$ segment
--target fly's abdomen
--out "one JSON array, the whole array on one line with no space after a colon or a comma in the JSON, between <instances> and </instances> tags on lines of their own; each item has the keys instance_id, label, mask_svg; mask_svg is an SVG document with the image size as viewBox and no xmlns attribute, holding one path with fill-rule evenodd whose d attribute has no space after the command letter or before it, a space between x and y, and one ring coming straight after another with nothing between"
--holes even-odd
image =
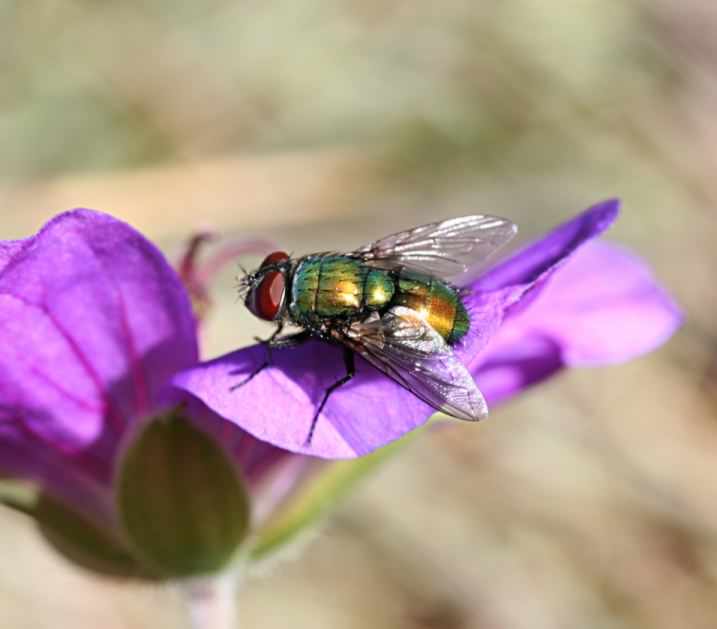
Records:
<instances>
[{"instance_id":1,"label":"fly's abdomen","mask_svg":"<svg viewBox=\"0 0 717 629\"><path fill-rule=\"evenodd\" d=\"M395 286L393 277L386 271L364 267L367 273L364 283L364 303L366 307L372 310L381 309L391 301L395 293Z\"/></svg>"},{"instance_id":2,"label":"fly's abdomen","mask_svg":"<svg viewBox=\"0 0 717 629\"><path fill-rule=\"evenodd\" d=\"M394 281L387 272L369 267L357 259L338 255L325 255L306 258L300 262L294 274L290 310L293 317L298 323L313 322L319 320L358 315L364 311L377 310L389 303L394 294Z\"/></svg>"},{"instance_id":3,"label":"fly's abdomen","mask_svg":"<svg viewBox=\"0 0 717 629\"><path fill-rule=\"evenodd\" d=\"M419 274L403 272L398 279L398 289L393 303L411 308L416 311L451 345L456 343L467 334L470 324L468 313L457 290L436 278Z\"/></svg>"}]
</instances>

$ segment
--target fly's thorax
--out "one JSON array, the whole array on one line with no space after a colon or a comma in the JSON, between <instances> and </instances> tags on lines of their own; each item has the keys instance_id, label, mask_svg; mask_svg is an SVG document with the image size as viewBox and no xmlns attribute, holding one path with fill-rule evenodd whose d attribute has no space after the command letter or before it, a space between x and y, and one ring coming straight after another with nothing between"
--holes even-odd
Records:
<instances>
[{"instance_id":1,"label":"fly's thorax","mask_svg":"<svg viewBox=\"0 0 717 629\"><path fill-rule=\"evenodd\" d=\"M451 345L455 344L467 334L470 324L469 317L458 289L434 277L404 270L400 273L397 283L397 290L394 300L396 304L407 307L415 311Z\"/></svg>"},{"instance_id":2,"label":"fly's thorax","mask_svg":"<svg viewBox=\"0 0 717 629\"><path fill-rule=\"evenodd\" d=\"M383 308L392 300L395 290L393 278L388 271L372 268L357 258L335 254L325 254L314 256L308 256L298 262L291 284L290 314L295 321L301 324L339 317L351 317Z\"/></svg>"}]
</instances>

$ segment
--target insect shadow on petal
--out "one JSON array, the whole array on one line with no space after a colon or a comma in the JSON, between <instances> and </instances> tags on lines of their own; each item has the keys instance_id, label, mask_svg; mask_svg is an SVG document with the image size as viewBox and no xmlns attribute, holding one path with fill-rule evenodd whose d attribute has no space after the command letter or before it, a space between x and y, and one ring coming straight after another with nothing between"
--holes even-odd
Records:
<instances>
[{"instance_id":1,"label":"insect shadow on petal","mask_svg":"<svg viewBox=\"0 0 717 629\"><path fill-rule=\"evenodd\" d=\"M428 224L394 234L348 253L324 252L293 258L283 251L276 251L267 256L258 269L245 275L240 282L240 292L248 309L258 318L276 323L276 330L264 343L267 350L266 360L231 390L241 387L270 365L272 350L293 347L313 338L342 346L345 374L328 387L315 410L304 445L310 446L318 419L331 394L355 375L355 353L434 408L459 419L474 421L487 415L487 404L467 369L454 353L454 348L470 333L472 324L460 278L510 240L517 232L516 226L506 219L485 215L471 215ZM297 326L301 331L290 335L281 335L285 325Z\"/></svg>"}]
</instances>

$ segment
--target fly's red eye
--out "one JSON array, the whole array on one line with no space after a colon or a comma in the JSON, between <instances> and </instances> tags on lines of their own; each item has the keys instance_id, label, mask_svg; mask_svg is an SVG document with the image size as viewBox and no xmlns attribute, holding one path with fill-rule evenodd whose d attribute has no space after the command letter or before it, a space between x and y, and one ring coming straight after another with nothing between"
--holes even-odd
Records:
<instances>
[{"instance_id":1,"label":"fly's red eye","mask_svg":"<svg viewBox=\"0 0 717 629\"><path fill-rule=\"evenodd\" d=\"M278 319L284 301L285 285L285 277L283 271L275 268L289 259L288 253L281 251L275 251L266 256L261 265L260 270L257 274L260 278L247 295L245 302L248 309L256 316L262 319L272 321ZM264 271L263 270L272 267L275 269Z\"/></svg>"},{"instance_id":2,"label":"fly's red eye","mask_svg":"<svg viewBox=\"0 0 717 629\"><path fill-rule=\"evenodd\" d=\"M290 259L287 253L283 251L276 251L267 255L267 256L262 263L260 268L263 268L267 266L274 265L278 264L284 261Z\"/></svg>"},{"instance_id":3,"label":"fly's red eye","mask_svg":"<svg viewBox=\"0 0 717 629\"><path fill-rule=\"evenodd\" d=\"M246 304L250 311L256 316L262 319L271 321L276 319L279 314L284 299L285 285L285 281L284 274L279 271L271 271L266 273L257 286L251 291L247 297Z\"/></svg>"}]
</instances>

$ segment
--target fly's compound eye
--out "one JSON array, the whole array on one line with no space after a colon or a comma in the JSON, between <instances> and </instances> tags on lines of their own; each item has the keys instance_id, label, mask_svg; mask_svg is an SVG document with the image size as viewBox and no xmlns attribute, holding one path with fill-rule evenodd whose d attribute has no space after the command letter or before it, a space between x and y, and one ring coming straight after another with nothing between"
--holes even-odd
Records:
<instances>
[{"instance_id":1,"label":"fly's compound eye","mask_svg":"<svg viewBox=\"0 0 717 629\"><path fill-rule=\"evenodd\" d=\"M260 268L277 265L289 259L289 257L287 253L283 251L275 251L266 256L266 257L262 263Z\"/></svg>"},{"instance_id":2,"label":"fly's compound eye","mask_svg":"<svg viewBox=\"0 0 717 629\"><path fill-rule=\"evenodd\" d=\"M282 308L285 292L285 279L284 274L280 271L274 270L266 273L259 282L248 294L245 302L248 309L257 317L269 321L276 320L279 316Z\"/></svg>"}]
</instances>

